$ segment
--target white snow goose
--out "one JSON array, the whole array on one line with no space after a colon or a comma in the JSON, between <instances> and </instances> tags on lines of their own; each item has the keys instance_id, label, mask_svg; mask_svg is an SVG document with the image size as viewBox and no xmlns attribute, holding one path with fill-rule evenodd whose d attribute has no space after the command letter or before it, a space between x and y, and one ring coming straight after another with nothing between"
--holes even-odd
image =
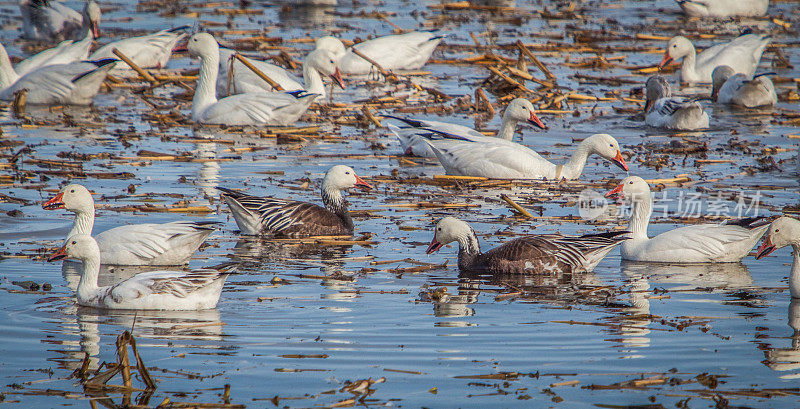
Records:
<instances>
[{"instance_id":1,"label":"white snow goose","mask_svg":"<svg viewBox=\"0 0 800 409\"><path fill-rule=\"evenodd\" d=\"M793 261L789 281L789 286L791 297L795 299L800 298L800 221L791 217L782 216L772 222L767 233L764 237L763 242L757 250L756 259L760 259L780 248L791 245L793 249Z\"/></svg>"},{"instance_id":2,"label":"white snow goose","mask_svg":"<svg viewBox=\"0 0 800 409\"><path fill-rule=\"evenodd\" d=\"M480 132L466 126L444 122L406 118L390 115L383 115L403 122L405 126L398 127L389 123L388 128L396 135L406 155L412 155L422 157L435 157L435 153L425 140L430 137L431 129L440 132L459 136L474 142L487 139L485 135ZM512 141L518 122L528 122L542 129L547 129L543 122L539 119L531 102L524 98L516 98L510 102L502 116L501 126L496 136L497 138Z\"/></svg>"},{"instance_id":3,"label":"white snow goose","mask_svg":"<svg viewBox=\"0 0 800 409\"><path fill-rule=\"evenodd\" d=\"M672 97L670 86L664 77L657 75L649 78L646 83L645 121L649 126L677 130L690 130L705 129L709 127L709 117L698 100L679 97Z\"/></svg>"},{"instance_id":4,"label":"white snow goose","mask_svg":"<svg viewBox=\"0 0 800 409\"><path fill-rule=\"evenodd\" d=\"M195 121L205 124L236 125L290 125L297 121L308 108L318 95L302 91L284 92L258 92L233 95L217 100L216 93L216 85L219 67L219 47L214 37L206 33L197 33L190 37L187 48L190 55L201 58L201 65L197 87L193 98L192 117Z\"/></svg>"},{"instance_id":5,"label":"white snow goose","mask_svg":"<svg viewBox=\"0 0 800 409\"><path fill-rule=\"evenodd\" d=\"M611 232L578 236L566 236L555 234L523 236L512 240L485 253L481 252L477 236L469 224L454 217L446 217L437 222L434 237L425 253L431 254L447 244L457 240L459 246L458 261L459 270L467 272L484 272L494 274L525 274L591 272L600 261L616 246L627 239L625 231Z\"/></svg>"},{"instance_id":6,"label":"white snow goose","mask_svg":"<svg viewBox=\"0 0 800 409\"><path fill-rule=\"evenodd\" d=\"M24 36L29 39L49 41L78 40L89 30L95 38L99 37L99 23L101 19L101 11L97 3L92 0L87 1L81 14L57 0L22 0L19 5L23 21Z\"/></svg>"},{"instance_id":7,"label":"white snow goose","mask_svg":"<svg viewBox=\"0 0 800 409\"><path fill-rule=\"evenodd\" d=\"M663 67L674 59L683 59L680 71L681 81L688 83L712 83L712 71L719 65L728 65L737 73L742 73L749 76L754 75L762 54L770 41L770 37L766 35L752 34L744 34L727 43L721 43L706 49L698 55L692 42L683 36L676 36L669 40L664 56L658 67Z\"/></svg>"},{"instance_id":8,"label":"white snow goose","mask_svg":"<svg viewBox=\"0 0 800 409\"><path fill-rule=\"evenodd\" d=\"M777 97L773 82L767 76L775 73L763 73L750 77L740 73L736 74L733 69L727 66L717 66L712 73L712 82L713 86L712 97L718 103L735 105L747 108L752 108L766 106L774 106L777 102Z\"/></svg>"},{"instance_id":9,"label":"white snow goose","mask_svg":"<svg viewBox=\"0 0 800 409\"><path fill-rule=\"evenodd\" d=\"M354 225L341 191L355 186L367 190L373 187L356 175L352 168L342 165L336 165L329 169L323 180L321 194L324 207L310 203L277 198L250 196L227 188L218 188L223 192L222 197L228 205L241 233L247 235L260 235L282 237L296 237L326 235L352 235Z\"/></svg>"},{"instance_id":10,"label":"white snow goose","mask_svg":"<svg viewBox=\"0 0 800 409\"><path fill-rule=\"evenodd\" d=\"M476 142L436 132L445 139L426 139L433 149L439 161L449 175L476 176L491 178L526 179L546 178L550 180L573 179L579 178L589 156L596 154L610 161L624 170L628 170L616 139L607 134L595 134L581 141L569 160L564 165L557 165L548 161L531 149L517 143L496 138L490 138Z\"/></svg>"},{"instance_id":11,"label":"white snow goose","mask_svg":"<svg viewBox=\"0 0 800 409\"><path fill-rule=\"evenodd\" d=\"M403 34L383 36L356 44L352 47L378 63L381 67L387 70L412 70L421 68L430 58L435 49L445 36L433 31L416 31ZM340 40L330 36L326 36L317 40L316 45L317 49L327 49L334 52L339 58L338 62L341 70L347 74L369 74L374 68L372 64L356 54L350 49L344 51L344 47Z\"/></svg>"},{"instance_id":12,"label":"white snow goose","mask_svg":"<svg viewBox=\"0 0 800 409\"><path fill-rule=\"evenodd\" d=\"M156 266L185 264L205 240L216 228L216 222L194 222L179 221L160 224L149 223L119 226L95 235L104 263L110 265L143 265ZM64 209L75 214L74 225L67 237L79 234L91 235L95 216L94 202L90 192L84 186L77 184L70 184L61 189L59 193L41 206L47 210Z\"/></svg>"},{"instance_id":13,"label":"white snow goose","mask_svg":"<svg viewBox=\"0 0 800 409\"><path fill-rule=\"evenodd\" d=\"M83 264L83 271L77 290L77 303L82 306L106 309L149 310L199 310L215 308L219 300L222 288L227 277L230 265L225 265L225 272L214 269L202 269L189 272L181 271L154 271L141 273L114 285L99 288L98 279L102 257L97 243L90 235L78 234L70 237L64 245L47 260L51 262L68 258L80 260Z\"/></svg>"},{"instance_id":14,"label":"white snow goose","mask_svg":"<svg viewBox=\"0 0 800 409\"><path fill-rule=\"evenodd\" d=\"M16 64L14 71L17 76L22 76L39 68L50 65L65 64L80 61L87 60L93 40L91 32L87 31L87 35L80 41L67 40L63 41L56 46L42 51Z\"/></svg>"},{"instance_id":15,"label":"white snow goose","mask_svg":"<svg viewBox=\"0 0 800 409\"><path fill-rule=\"evenodd\" d=\"M93 61L84 61L65 64L48 65L32 71L20 77L14 71L4 47L0 46L0 100L13 100L15 92L27 88L27 103L34 104L53 105L57 104L88 105L99 91L100 87L108 72L118 60L108 59Z\"/></svg>"},{"instance_id":16,"label":"white snow goose","mask_svg":"<svg viewBox=\"0 0 800 409\"><path fill-rule=\"evenodd\" d=\"M111 42L100 47L90 55L89 59L119 58L113 52L114 48L118 50L141 68L152 68L159 69L165 67L178 43L182 39L188 35L181 31L191 28L188 25L170 29L166 29L147 35L131 37ZM111 73L129 72L133 69L124 63L119 63Z\"/></svg>"},{"instance_id":17,"label":"white snow goose","mask_svg":"<svg viewBox=\"0 0 800 409\"><path fill-rule=\"evenodd\" d=\"M676 0L683 11L687 16L694 17L708 17L721 18L737 16L753 17L754 16L763 16L766 12L769 4L769 0Z\"/></svg>"},{"instance_id":18,"label":"white snow goose","mask_svg":"<svg viewBox=\"0 0 800 409\"><path fill-rule=\"evenodd\" d=\"M762 218L749 218L727 221L720 224L700 224L687 226L671 230L650 238L647 233L648 224L652 209L652 199L649 186L645 180L637 176L628 176L616 187L607 193L605 197L623 197L632 202L632 214L627 230L631 232L631 239L622 244L621 251L622 259L646 262L693 263L737 262L746 256L769 226Z\"/></svg>"},{"instance_id":19,"label":"white snow goose","mask_svg":"<svg viewBox=\"0 0 800 409\"><path fill-rule=\"evenodd\" d=\"M345 85L336 61L336 57L331 51L318 49L309 53L303 64L303 78L305 86L296 81L285 69L262 61L248 59L248 61L287 91L293 91L304 90L310 93L319 94L318 99L323 99L326 95L326 89L322 77L323 75L330 78L336 85L343 89ZM233 74L230 74L231 63L235 50L220 48L220 71L217 81L217 93L223 95L254 92L273 91L273 87L239 61L233 59ZM230 85L227 83L230 76Z\"/></svg>"}]
</instances>

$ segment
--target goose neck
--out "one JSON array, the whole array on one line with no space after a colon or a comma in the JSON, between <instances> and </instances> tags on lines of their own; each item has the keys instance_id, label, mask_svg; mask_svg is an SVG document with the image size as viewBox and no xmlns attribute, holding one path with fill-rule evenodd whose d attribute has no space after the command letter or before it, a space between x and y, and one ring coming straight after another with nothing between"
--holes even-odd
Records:
<instances>
[{"instance_id":1,"label":"goose neck","mask_svg":"<svg viewBox=\"0 0 800 409\"><path fill-rule=\"evenodd\" d=\"M631 199L633 203L632 208L632 213L628 228L632 235L632 239L648 239L647 230L652 210L652 198L649 191L632 195Z\"/></svg>"},{"instance_id":2,"label":"goose neck","mask_svg":"<svg viewBox=\"0 0 800 409\"><path fill-rule=\"evenodd\" d=\"M504 114L502 121L500 130L498 132L497 137L502 139L512 141L518 122L515 118L511 118L509 114Z\"/></svg>"},{"instance_id":3,"label":"goose neck","mask_svg":"<svg viewBox=\"0 0 800 409\"><path fill-rule=\"evenodd\" d=\"M581 142L570 158L563 166L562 177L568 179L576 179L581 175L589 156L592 152L591 144L588 139Z\"/></svg>"},{"instance_id":4,"label":"goose neck","mask_svg":"<svg viewBox=\"0 0 800 409\"><path fill-rule=\"evenodd\" d=\"M92 209L86 210L87 209L82 209L76 212L76 215L73 227L69 234L67 238L77 234L91 235L92 233L94 221L95 216L93 206Z\"/></svg>"},{"instance_id":5,"label":"goose neck","mask_svg":"<svg viewBox=\"0 0 800 409\"><path fill-rule=\"evenodd\" d=\"M343 220L348 229L352 230L354 226L353 220L349 214L347 203L339 189L330 187L323 184L321 195L323 203L328 210L337 215Z\"/></svg>"},{"instance_id":6,"label":"goose neck","mask_svg":"<svg viewBox=\"0 0 800 409\"><path fill-rule=\"evenodd\" d=\"M219 50L201 55L201 66L198 79L198 83L193 100L192 113L196 117L211 105L217 102L216 93L216 84L219 68Z\"/></svg>"},{"instance_id":7,"label":"goose neck","mask_svg":"<svg viewBox=\"0 0 800 409\"><path fill-rule=\"evenodd\" d=\"M77 297L79 302L91 299L99 288L98 283L98 279L100 268L100 260L99 249L98 252L91 257L81 260L83 264L83 273L80 279L77 290Z\"/></svg>"},{"instance_id":8,"label":"goose neck","mask_svg":"<svg viewBox=\"0 0 800 409\"><path fill-rule=\"evenodd\" d=\"M307 92L319 94L321 96L320 99L325 97L326 95L325 85L319 72L313 65L310 61L303 64L303 75L305 86Z\"/></svg>"},{"instance_id":9,"label":"goose neck","mask_svg":"<svg viewBox=\"0 0 800 409\"><path fill-rule=\"evenodd\" d=\"M696 73L696 50L692 44L687 55L683 59L681 66L681 77L685 78L689 77L693 78L697 76Z\"/></svg>"},{"instance_id":10,"label":"goose neck","mask_svg":"<svg viewBox=\"0 0 800 409\"><path fill-rule=\"evenodd\" d=\"M793 261L790 275L789 280L789 286L791 297L794 299L800 299L800 245L796 244L792 244L793 252Z\"/></svg>"},{"instance_id":11,"label":"goose neck","mask_svg":"<svg viewBox=\"0 0 800 409\"><path fill-rule=\"evenodd\" d=\"M477 237L473 229L469 226L469 230L464 232L456 238L459 245L458 263L461 270L469 270L476 258L481 254L480 247Z\"/></svg>"},{"instance_id":12,"label":"goose neck","mask_svg":"<svg viewBox=\"0 0 800 409\"><path fill-rule=\"evenodd\" d=\"M19 78L16 72L12 66L10 59L4 47L0 44L0 90L7 88L14 84Z\"/></svg>"}]
</instances>

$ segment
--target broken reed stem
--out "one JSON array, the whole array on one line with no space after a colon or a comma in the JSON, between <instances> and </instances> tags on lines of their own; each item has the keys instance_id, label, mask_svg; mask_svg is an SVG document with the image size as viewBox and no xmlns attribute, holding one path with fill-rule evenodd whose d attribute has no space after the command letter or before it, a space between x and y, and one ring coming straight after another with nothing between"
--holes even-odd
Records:
<instances>
[{"instance_id":1,"label":"broken reed stem","mask_svg":"<svg viewBox=\"0 0 800 409\"><path fill-rule=\"evenodd\" d=\"M475 92L476 108L480 111L483 107L488 112L489 112L493 118L495 115L495 111L491 103L482 88L478 87Z\"/></svg>"},{"instance_id":2,"label":"broken reed stem","mask_svg":"<svg viewBox=\"0 0 800 409\"><path fill-rule=\"evenodd\" d=\"M378 13L377 17L382 20L389 24L391 26L397 31L403 33L401 32L405 32L405 30L396 24L389 20L387 16L386 15L382 13Z\"/></svg>"},{"instance_id":3,"label":"broken reed stem","mask_svg":"<svg viewBox=\"0 0 800 409\"><path fill-rule=\"evenodd\" d=\"M494 66L486 66L489 70L510 84L517 87L522 90L526 92L532 93L534 92L527 88L524 85L503 73L502 73L498 67Z\"/></svg>"},{"instance_id":4,"label":"broken reed stem","mask_svg":"<svg viewBox=\"0 0 800 409\"><path fill-rule=\"evenodd\" d=\"M12 104L12 108L15 118L21 118L25 116L25 110L26 106L28 89L22 89L14 92L14 99Z\"/></svg>"},{"instance_id":5,"label":"broken reed stem","mask_svg":"<svg viewBox=\"0 0 800 409\"><path fill-rule=\"evenodd\" d=\"M515 210L519 213L527 218L532 219L533 219L533 217L527 210L523 208L506 195L501 193L500 198L503 200Z\"/></svg>"},{"instance_id":6,"label":"broken reed stem","mask_svg":"<svg viewBox=\"0 0 800 409\"><path fill-rule=\"evenodd\" d=\"M532 54L530 50L518 39L516 44L520 51L526 55L539 69L546 77L551 80L555 80L556 78L536 56Z\"/></svg>"},{"instance_id":7,"label":"broken reed stem","mask_svg":"<svg viewBox=\"0 0 800 409\"><path fill-rule=\"evenodd\" d=\"M354 46L350 48L352 52L370 63L388 80L390 77L396 80L395 76L385 69L378 63L374 60L364 54Z\"/></svg>"},{"instance_id":8,"label":"broken reed stem","mask_svg":"<svg viewBox=\"0 0 800 409\"><path fill-rule=\"evenodd\" d=\"M136 64L120 51L116 48L112 49L112 53L118 57L132 68L140 76L148 82L152 84L159 83L152 75L145 71Z\"/></svg>"},{"instance_id":9,"label":"broken reed stem","mask_svg":"<svg viewBox=\"0 0 800 409\"><path fill-rule=\"evenodd\" d=\"M258 76L266 82L274 89L277 91L284 91L284 88L261 71L257 68L249 61L247 59L237 52L231 57L237 59L244 65L252 71Z\"/></svg>"},{"instance_id":10,"label":"broken reed stem","mask_svg":"<svg viewBox=\"0 0 800 409\"><path fill-rule=\"evenodd\" d=\"M368 120L372 123L378 128L382 128L382 124L381 123L372 113L369 107L365 105L362 107L362 111Z\"/></svg>"},{"instance_id":11,"label":"broken reed stem","mask_svg":"<svg viewBox=\"0 0 800 409\"><path fill-rule=\"evenodd\" d=\"M121 369L123 381L123 385L127 388L132 388L132 384L130 367L130 363L128 355L127 347L130 337L130 333L126 331L116 339L117 355L117 364Z\"/></svg>"}]
</instances>

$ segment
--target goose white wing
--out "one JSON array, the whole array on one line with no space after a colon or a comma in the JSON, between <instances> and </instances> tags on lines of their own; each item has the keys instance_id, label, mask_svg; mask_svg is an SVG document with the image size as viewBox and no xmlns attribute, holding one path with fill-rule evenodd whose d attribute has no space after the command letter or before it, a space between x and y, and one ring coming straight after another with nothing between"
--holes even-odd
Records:
<instances>
[{"instance_id":1,"label":"goose white wing","mask_svg":"<svg viewBox=\"0 0 800 409\"><path fill-rule=\"evenodd\" d=\"M29 2L30 6L30 14L33 25L37 26L39 36L43 39L51 39L44 37L58 34L76 29L82 25L83 19L82 15L78 12L57 1L35 0Z\"/></svg>"},{"instance_id":2,"label":"goose white wing","mask_svg":"<svg viewBox=\"0 0 800 409\"><path fill-rule=\"evenodd\" d=\"M163 256L167 253L176 250L186 244L185 237L190 236L197 236L197 241L201 241L209 234L212 229L199 226L192 222L170 222L172 223L156 224L151 223L120 226L103 232L94 236L101 250L101 261L108 264L133 265L149 264L148 262ZM197 248L193 244L189 256ZM176 260L173 264L180 264L181 260Z\"/></svg>"},{"instance_id":3,"label":"goose white wing","mask_svg":"<svg viewBox=\"0 0 800 409\"><path fill-rule=\"evenodd\" d=\"M712 70L720 65L727 65L734 69L736 73L743 73L749 76L753 75L763 52L770 40L768 36L753 34L746 34L733 39L731 42L718 44L705 50L697 56L696 65L698 71L702 71L701 76L710 78Z\"/></svg>"},{"instance_id":4,"label":"goose white wing","mask_svg":"<svg viewBox=\"0 0 800 409\"><path fill-rule=\"evenodd\" d=\"M412 32L407 34L385 36L354 45L353 47L374 60L387 70L401 69L417 69L426 63L435 48L443 37L433 32ZM340 67L345 73L360 74L369 73L372 68L371 64L354 53L349 49L339 62Z\"/></svg>"},{"instance_id":5,"label":"goose white wing","mask_svg":"<svg viewBox=\"0 0 800 409\"><path fill-rule=\"evenodd\" d=\"M117 303L122 303L142 298L151 295L166 295L181 298L185 298L197 290L208 286L221 277L221 273L215 270L196 270L191 272L171 271L156 271L137 274L131 278L108 288L107 295Z\"/></svg>"},{"instance_id":6,"label":"goose white wing","mask_svg":"<svg viewBox=\"0 0 800 409\"><path fill-rule=\"evenodd\" d=\"M187 35L183 33L177 33L171 30L161 30L161 31L148 35L127 38L109 43L96 50L89 58L93 60L108 58L119 58L113 53L113 49L117 49L142 68L162 68L168 61L177 42ZM119 64L117 69L129 69L128 64Z\"/></svg>"},{"instance_id":7,"label":"goose white wing","mask_svg":"<svg viewBox=\"0 0 800 409\"><path fill-rule=\"evenodd\" d=\"M686 260L690 262L697 262L730 261L723 258L739 250L739 243L744 243L745 251L749 251L753 244L747 245L747 241L754 240L754 231L740 226L716 224L703 224L678 228L658 235L650 239L641 251L654 260Z\"/></svg>"},{"instance_id":8,"label":"goose white wing","mask_svg":"<svg viewBox=\"0 0 800 409\"><path fill-rule=\"evenodd\" d=\"M80 41L65 40L60 43L55 47L40 52L20 62L15 66L15 70L19 76L23 76L28 73L45 66L62 64L66 64L87 59L93 38L88 31L86 37Z\"/></svg>"},{"instance_id":9,"label":"goose white wing","mask_svg":"<svg viewBox=\"0 0 800 409\"><path fill-rule=\"evenodd\" d=\"M49 103L58 103L69 98L76 86L72 79L97 69L97 66L91 63L74 63L46 66L29 73L21 78L9 87L0 92L0 99L7 100L13 100L15 91L23 89L28 89L28 99L30 103L48 104Z\"/></svg>"},{"instance_id":10,"label":"goose white wing","mask_svg":"<svg viewBox=\"0 0 800 409\"><path fill-rule=\"evenodd\" d=\"M228 78L231 65L230 61L235 51L228 49L220 48L220 69L217 81L217 91L218 95L223 95L256 92L273 91L273 89L270 85L239 61L234 61L233 66L233 76L230 88L230 92L228 92ZM293 76L281 67L266 62L248 58L247 60L271 79L283 87L285 91L289 91L304 90L303 85Z\"/></svg>"},{"instance_id":11,"label":"goose white wing","mask_svg":"<svg viewBox=\"0 0 800 409\"><path fill-rule=\"evenodd\" d=\"M241 125L263 124L272 125L288 125L294 123L307 109L316 94L309 94L298 98L288 93L278 92L265 93L261 92L232 95L220 100L201 113L199 122L214 124Z\"/></svg>"},{"instance_id":12,"label":"goose white wing","mask_svg":"<svg viewBox=\"0 0 800 409\"><path fill-rule=\"evenodd\" d=\"M534 151L521 145L513 146L504 143L431 141L431 144L438 159L449 175L478 176L493 178L537 178L544 177L551 178L555 176L556 166L547 161Z\"/></svg>"}]
</instances>

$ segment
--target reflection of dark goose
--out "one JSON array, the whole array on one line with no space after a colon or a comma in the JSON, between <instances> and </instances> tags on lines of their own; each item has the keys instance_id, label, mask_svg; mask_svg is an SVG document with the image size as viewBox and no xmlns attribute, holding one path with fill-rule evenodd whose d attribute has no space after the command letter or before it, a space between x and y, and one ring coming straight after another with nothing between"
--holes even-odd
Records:
<instances>
[{"instance_id":1,"label":"reflection of dark goose","mask_svg":"<svg viewBox=\"0 0 800 409\"><path fill-rule=\"evenodd\" d=\"M236 243L233 249L232 260L239 262L246 266L250 264L260 265L265 260L282 260L289 261L302 258L305 263L309 258L318 259L321 263L332 262L346 255L351 245L341 246L322 246L311 243L303 243L288 241L277 241L256 237L241 237Z\"/></svg>"}]
</instances>

